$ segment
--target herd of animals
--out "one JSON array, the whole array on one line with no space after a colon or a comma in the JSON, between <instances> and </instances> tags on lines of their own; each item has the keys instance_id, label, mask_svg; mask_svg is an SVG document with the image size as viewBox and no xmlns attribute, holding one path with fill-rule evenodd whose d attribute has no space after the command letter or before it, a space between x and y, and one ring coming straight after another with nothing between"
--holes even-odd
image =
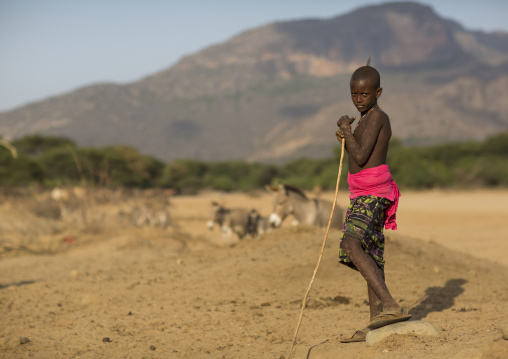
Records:
<instances>
[{"instance_id":1,"label":"herd of animals","mask_svg":"<svg viewBox=\"0 0 508 359\"><path fill-rule=\"evenodd\" d=\"M310 198L300 189L293 186L280 184L276 187L266 185L266 189L274 195L273 210L269 217L262 216L256 209L234 208L229 208L216 202L212 202L211 206L210 215L207 225L211 230L217 225L221 230L223 241L227 244L231 244L235 239L235 234L240 240L248 236L254 238L269 232L273 229L281 226L283 221L290 215L294 216L295 223L323 227L327 227L332 207L332 202L315 198ZM332 217L331 227L337 228L341 228L344 214L341 208L337 204Z\"/></svg>"},{"instance_id":2,"label":"herd of animals","mask_svg":"<svg viewBox=\"0 0 508 359\"><path fill-rule=\"evenodd\" d=\"M210 229L219 226L224 244L229 244L247 237L256 238L281 226L284 220L290 216L293 216L293 224L299 224L315 226L323 228L327 226L332 208L332 202L321 199L308 197L302 190L294 186L280 184L276 187L272 186L266 186L267 191L273 194L273 210L269 216L263 216L255 208L231 208L213 201L212 203L207 224ZM50 198L58 207L60 219L78 223L90 214L85 213L87 207L86 202L89 195L85 189L78 187L72 188L54 188L50 193ZM148 226L165 228L171 224L170 218L167 206L167 201L157 202L139 202L133 209L119 212L120 217L130 220L135 226L140 227ZM336 204L330 228L341 228L344 214L341 208ZM157 198L168 198L167 192L164 196L157 196Z\"/></svg>"}]
</instances>

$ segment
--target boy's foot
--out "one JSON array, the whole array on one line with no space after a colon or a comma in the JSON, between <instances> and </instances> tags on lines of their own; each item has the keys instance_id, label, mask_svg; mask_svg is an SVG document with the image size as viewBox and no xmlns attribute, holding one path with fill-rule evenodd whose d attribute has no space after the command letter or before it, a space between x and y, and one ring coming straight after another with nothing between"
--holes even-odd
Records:
<instances>
[{"instance_id":1,"label":"boy's foot","mask_svg":"<svg viewBox=\"0 0 508 359\"><path fill-rule=\"evenodd\" d=\"M362 342L366 341L366 337L367 333L371 330L367 327L364 328L359 330L358 330L349 338L341 340L339 341L342 343Z\"/></svg>"},{"instance_id":2,"label":"boy's foot","mask_svg":"<svg viewBox=\"0 0 508 359\"><path fill-rule=\"evenodd\" d=\"M389 310L381 312L381 313L373 318L370 322L367 327L371 329L376 329L388 325L400 322L409 320L412 316L408 312L406 308L401 307L394 310Z\"/></svg>"}]
</instances>

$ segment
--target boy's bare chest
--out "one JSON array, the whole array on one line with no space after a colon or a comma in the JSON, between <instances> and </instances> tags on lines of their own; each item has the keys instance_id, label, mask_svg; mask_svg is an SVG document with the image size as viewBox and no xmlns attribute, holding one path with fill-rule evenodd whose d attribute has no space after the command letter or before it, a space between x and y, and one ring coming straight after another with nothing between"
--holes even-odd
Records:
<instances>
[{"instance_id":1,"label":"boy's bare chest","mask_svg":"<svg viewBox=\"0 0 508 359\"><path fill-rule=\"evenodd\" d=\"M372 124L369 118L366 118L358 124L355 129L353 135L356 141L361 144L366 141L373 143L377 142L376 139L380 134L380 133L383 128L381 125L381 129L373 123Z\"/></svg>"},{"instance_id":2,"label":"boy's bare chest","mask_svg":"<svg viewBox=\"0 0 508 359\"><path fill-rule=\"evenodd\" d=\"M366 131L368 135L368 129L365 123L360 123L355 129L353 135L357 142L360 144L366 134Z\"/></svg>"}]
</instances>

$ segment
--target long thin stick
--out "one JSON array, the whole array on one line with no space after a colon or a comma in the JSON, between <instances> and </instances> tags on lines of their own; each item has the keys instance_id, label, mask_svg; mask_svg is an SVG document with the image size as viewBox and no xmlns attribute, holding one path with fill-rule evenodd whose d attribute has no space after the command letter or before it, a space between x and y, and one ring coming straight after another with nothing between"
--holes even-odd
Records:
<instances>
[{"instance_id":1,"label":"long thin stick","mask_svg":"<svg viewBox=\"0 0 508 359\"><path fill-rule=\"evenodd\" d=\"M8 142L2 139L0 139L0 145L4 147L10 151L13 157L13 158L17 159L18 157L17 151L15 147L13 146Z\"/></svg>"},{"instance_id":2,"label":"long thin stick","mask_svg":"<svg viewBox=\"0 0 508 359\"><path fill-rule=\"evenodd\" d=\"M314 271L313 275L306 292L303 301L300 315L290 350L287 359L291 357L296 340L303 316L304 311L308 295L309 294L320 264L323 254L325 248L326 242L334 211L338 195L338 191L339 187L342 170L342 166L345 146L345 138L343 138L342 143L341 154L339 168L335 192L335 197L333 202L330 216L324 238L317 264Z\"/></svg>"}]
</instances>

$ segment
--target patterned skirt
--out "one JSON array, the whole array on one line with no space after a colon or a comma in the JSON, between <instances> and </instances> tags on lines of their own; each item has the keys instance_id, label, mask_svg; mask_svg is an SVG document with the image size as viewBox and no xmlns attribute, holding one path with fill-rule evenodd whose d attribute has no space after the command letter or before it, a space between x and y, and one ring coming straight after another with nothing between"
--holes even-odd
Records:
<instances>
[{"instance_id":1,"label":"patterned skirt","mask_svg":"<svg viewBox=\"0 0 508 359\"><path fill-rule=\"evenodd\" d=\"M359 196L350 200L350 204L346 214L340 241L339 256L339 262L353 269L358 270L349 258L342 247L342 239L347 235L360 240L363 250L373 258L379 268L384 269L385 262L383 257L385 240L383 232L386 217L385 213L391 202L387 199L382 197L368 196Z\"/></svg>"}]
</instances>

